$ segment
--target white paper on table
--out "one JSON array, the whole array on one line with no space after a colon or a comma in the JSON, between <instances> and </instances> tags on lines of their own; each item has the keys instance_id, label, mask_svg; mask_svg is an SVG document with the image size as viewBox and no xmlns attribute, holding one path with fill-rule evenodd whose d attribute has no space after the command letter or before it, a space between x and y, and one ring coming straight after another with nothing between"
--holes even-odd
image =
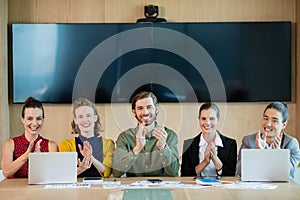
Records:
<instances>
[{"instance_id":1,"label":"white paper on table","mask_svg":"<svg viewBox=\"0 0 300 200\"><path fill-rule=\"evenodd\" d=\"M255 189L270 190L275 189L279 186L278 185L270 184L271 183L259 182L236 182L233 184L224 186L224 188L229 189Z\"/></svg>"},{"instance_id":2,"label":"white paper on table","mask_svg":"<svg viewBox=\"0 0 300 200\"><path fill-rule=\"evenodd\" d=\"M92 185L91 184L85 183L75 183L71 184L50 184L45 186L45 189L58 189L73 188L88 188Z\"/></svg>"}]
</instances>

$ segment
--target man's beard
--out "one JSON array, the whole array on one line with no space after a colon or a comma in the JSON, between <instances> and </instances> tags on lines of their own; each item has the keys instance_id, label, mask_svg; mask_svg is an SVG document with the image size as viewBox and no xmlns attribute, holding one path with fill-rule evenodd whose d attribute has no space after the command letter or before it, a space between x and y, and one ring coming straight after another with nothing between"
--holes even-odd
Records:
<instances>
[{"instance_id":1,"label":"man's beard","mask_svg":"<svg viewBox=\"0 0 300 200\"><path fill-rule=\"evenodd\" d=\"M139 123L141 123L145 125L145 126L149 126L151 124L156 120L157 114L153 115L155 116L150 115L150 120L146 122L142 121L142 116L140 119L136 116L135 116Z\"/></svg>"}]
</instances>

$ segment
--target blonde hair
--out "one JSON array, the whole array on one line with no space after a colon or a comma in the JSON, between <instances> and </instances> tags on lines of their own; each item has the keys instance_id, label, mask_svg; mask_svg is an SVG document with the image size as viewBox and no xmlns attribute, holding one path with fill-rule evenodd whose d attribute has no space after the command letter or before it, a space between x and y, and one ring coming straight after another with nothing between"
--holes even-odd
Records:
<instances>
[{"instance_id":1,"label":"blonde hair","mask_svg":"<svg viewBox=\"0 0 300 200\"><path fill-rule=\"evenodd\" d=\"M87 106L91 107L94 111L94 113L97 117L97 121L95 122L94 133L95 135L99 135L104 131L101 128L100 119L96 109L94 103L93 103L89 100L86 98L79 98L75 100L72 105L73 113L73 117L76 118L75 110L80 107L83 106ZM80 131L77 124L73 121L71 122L72 132L70 133L75 134L80 134Z\"/></svg>"}]
</instances>

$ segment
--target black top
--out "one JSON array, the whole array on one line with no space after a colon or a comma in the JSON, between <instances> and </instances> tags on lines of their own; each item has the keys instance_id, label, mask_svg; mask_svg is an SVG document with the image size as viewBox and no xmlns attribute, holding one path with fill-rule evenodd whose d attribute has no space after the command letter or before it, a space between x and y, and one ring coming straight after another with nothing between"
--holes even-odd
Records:
<instances>
[{"instance_id":1,"label":"black top","mask_svg":"<svg viewBox=\"0 0 300 200\"><path fill-rule=\"evenodd\" d=\"M93 151L92 153L95 159L96 158L98 161L102 162L103 160L103 148L102 137L96 136L89 138L83 137L85 136L80 135L80 136L75 138L76 140L76 149L78 156L78 157L82 162L83 156L80 152L78 145L79 143L83 148L83 141L88 141L92 147ZM91 165L90 169L89 169L78 175L78 177L101 177L100 173L98 171L94 165Z\"/></svg>"},{"instance_id":2,"label":"black top","mask_svg":"<svg viewBox=\"0 0 300 200\"><path fill-rule=\"evenodd\" d=\"M222 176L235 176L236 171L237 153L237 145L236 140L227 137L219 133L221 139L223 144L223 148L218 146L218 152L217 154L219 158L223 164L222 172ZM202 133L202 132L199 134L194 138L188 139L184 141L182 159L181 172L181 176L196 176L195 168L199 163L199 147L200 137Z\"/></svg>"}]
</instances>

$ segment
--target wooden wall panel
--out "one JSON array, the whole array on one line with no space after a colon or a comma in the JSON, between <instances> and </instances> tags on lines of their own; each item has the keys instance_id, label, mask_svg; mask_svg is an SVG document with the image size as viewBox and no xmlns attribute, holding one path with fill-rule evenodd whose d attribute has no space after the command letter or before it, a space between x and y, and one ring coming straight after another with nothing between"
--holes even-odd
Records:
<instances>
[{"instance_id":1,"label":"wooden wall panel","mask_svg":"<svg viewBox=\"0 0 300 200\"><path fill-rule=\"evenodd\" d=\"M2 157L2 143L3 145L5 139L10 137L9 136L9 115L8 94L8 90L7 61L7 17L8 7L7 0L0 0L0 146L0 161Z\"/></svg>"},{"instance_id":2,"label":"wooden wall panel","mask_svg":"<svg viewBox=\"0 0 300 200\"><path fill-rule=\"evenodd\" d=\"M143 18L143 6L151 4L159 5L159 17L165 18L170 22L189 22L194 21L198 22L205 21L269 21L280 21L285 20L290 21L292 17L295 21L295 8L294 10L295 0L217 0L188 0L184 1L178 0L166 0L142 1L136 0L134 1L120 1L117 3L114 1L106 1L105 4L106 11L105 16L105 22L135 22L137 18ZM111 10L119 10L116 12L108 12ZM136 16L133 14L139 14Z\"/></svg>"},{"instance_id":3,"label":"wooden wall panel","mask_svg":"<svg viewBox=\"0 0 300 200\"><path fill-rule=\"evenodd\" d=\"M120 22L134 22L139 18L143 18L143 6L150 4L159 5L160 13L159 17L165 18L171 22L190 22L233 21L289 21L296 22L296 0L188 0L184 1L180 0L155 0L151 1L133 0L128 1L120 0L110 1L112 0L8 0L8 22L11 23L23 22L28 23L69 23ZM223 133L238 140L238 145L240 145L242 137L246 134L257 131L260 127L260 121L263 110L267 103L231 103L227 104L219 104L222 108L222 124L220 128ZM181 152L183 139L196 135L199 130L197 116L199 104L161 104L161 108L159 116L159 121L178 132L179 138L179 148ZM105 130L105 136L116 139L119 133L124 129L135 125L135 121L130 110L130 104L99 104L97 107L100 113L101 122ZM70 123L72 118L71 109L71 105L61 105L45 104L46 119L43 134L47 137L53 139L59 143L64 138L70 137ZM22 124L19 119L21 105L10 104L10 137L20 134L23 130ZM297 101L289 104L291 112L291 119L286 131L296 137L296 128L300 121L296 117L300 112L300 107L299 92L296 93ZM125 112L114 114L112 111L117 108ZM181 113L186 110L190 111L190 115L186 116ZM298 73L297 85L299 89L299 75ZM299 70L299 62L296 69ZM298 139L300 139L300 135L297 135ZM299 21L299 13L297 18Z\"/></svg>"},{"instance_id":4,"label":"wooden wall panel","mask_svg":"<svg viewBox=\"0 0 300 200\"><path fill-rule=\"evenodd\" d=\"M104 4L104 0L9 0L9 23L97 23L104 21L105 8Z\"/></svg>"}]
</instances>

